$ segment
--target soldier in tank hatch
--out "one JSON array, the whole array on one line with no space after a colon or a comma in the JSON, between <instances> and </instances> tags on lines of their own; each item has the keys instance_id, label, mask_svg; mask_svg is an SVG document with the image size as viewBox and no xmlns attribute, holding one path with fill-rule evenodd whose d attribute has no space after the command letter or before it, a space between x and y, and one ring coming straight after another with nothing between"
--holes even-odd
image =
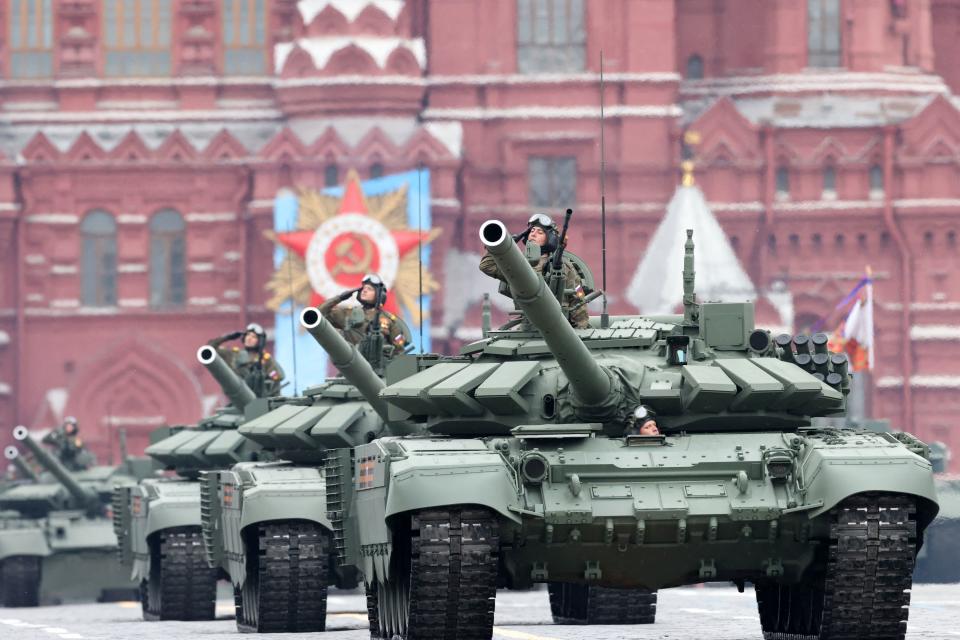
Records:
<instances>
[{"instance_id":1,"label":"soldier in tank hatch","mask_svg":"<svg viewBox=\"0 0 960 640\"><path fill-rule=\"evenodd\" d=\"M218 353L244 381L258 397L268 397L277 395L284 377L284 372L280 366L265 349L266 343L266 333L262 326L256 323L249 323L244 331L233 332L208 341L209 345L217 349ZM230 349L224 348L222 344L235 340L241 340L241 346L235 346Z\"/></svg>"},{"instance_id":2,"label":"soldier in tank hatch","mask_svg":"<svg viewBox=\"0 0 960 640\"><path fill-rule=\"evenodd\" d=\"M358 345L378 325L386 345L392 345L393 349L402 351L411 340L410 333L404 322L394 314L382 308L387 298L387 288L382 279L376 274L366 274L357 289L346 290L337 296L326 300L319 308L320 313L336 328L340 330L345 339L353 345ZM354 295L361 305L351 307L342 304Z\"/></svg>"},{"instance_id":3,"label":"soldier in tank hatch","mask_svg":"<svg viewBox=\"0 0 960 640\"><path fill-rule=\"evenodd\" d=\"M540 274L546 275L551 254L560 247L560 234L556 224L547 214L533 214L528 221L527 230L514 236L515 241L532 242L540 246L541 252L540 261L534 266ZM564 279L564 289L573 293L567 294L563 304L568 308L577 305L585 295L582 280L570 261L565 257L562 264ZM589 312L584 304L568 313L568 319L574 328L585 328L589 326ZM484 274L505 282L492 256L486 253L481 260L479 267Z\"/></svg>"},{"instance_id":4,"label":"soldier in tank hatch","mask_svg":"<svg viewBox=\"0 0 960 640\"><path fill-rule=\"evenodd\" d=\"M660 431L655 418L656 414L651 408L646 405L639 405L627 420L624 435L655 436L660 435Z\"/></svg>"},{"instance_id":5,"label":"soldier in tank hatch","mask_svg":"<svg viewBox=\"0 0 960 640\"><path fill-rule=\"evenodd\" d=\"M61 425L43 437L43 443L51 446L61 463L70 471L82 471L96 464L95 457L84 445L79 435L79 427L77 419L72 416L67 416Z\"/></svg>"}]
</instances>

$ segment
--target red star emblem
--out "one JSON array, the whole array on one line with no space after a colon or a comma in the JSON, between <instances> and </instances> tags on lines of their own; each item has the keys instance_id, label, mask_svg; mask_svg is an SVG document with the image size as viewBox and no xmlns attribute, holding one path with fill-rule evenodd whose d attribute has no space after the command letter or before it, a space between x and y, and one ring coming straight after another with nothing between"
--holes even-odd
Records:
<instances>
[{"instance_id":1,"label":"red star emblem","mask_svg":"<svg viewBox=\"0 0 960 640\"><path fill-rule=\"evenodd\" d=\"M355 289L360 286L363 276L367 273L381 273L381 248L371 235L360 230L345 229L339 232L328 244L322 256L323 265L328 273L343 290ZM365 202L358 177L354 174L348 177L338 214L332 220L345 216L369 216L369 211ZM319 229L276 233L276 240L285 247L307 261L311 246ZM421 231L389 229L388 233L395 245L397 257L401 258L417 248L419 241L428 241L428 234ZM387 303L383 306L394 314L398 312L397 301L393 291L388 291ZM309 304L316 306L326 298L313 288ZM389 277L384 276L390 285Z\"/></svg>"}]
</instances>

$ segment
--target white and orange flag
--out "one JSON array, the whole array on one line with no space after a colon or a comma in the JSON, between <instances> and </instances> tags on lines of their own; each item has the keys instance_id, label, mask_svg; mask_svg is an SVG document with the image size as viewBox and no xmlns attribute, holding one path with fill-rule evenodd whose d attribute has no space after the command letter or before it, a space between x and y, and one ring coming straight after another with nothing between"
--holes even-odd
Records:
<instances>
[{"instance_id":1,"label":"white and orange flag","mask_svg":"<svg viewBox=\"0 0 960 640\"><path fill-rule=\"evenodd\" d=\"M850 371L873 371L875 356L873 286L871 269L867 266L867 274L852 307L844 319L831 336L830 349L847 353L850 360Z\"/></svg>"}]
</instances>

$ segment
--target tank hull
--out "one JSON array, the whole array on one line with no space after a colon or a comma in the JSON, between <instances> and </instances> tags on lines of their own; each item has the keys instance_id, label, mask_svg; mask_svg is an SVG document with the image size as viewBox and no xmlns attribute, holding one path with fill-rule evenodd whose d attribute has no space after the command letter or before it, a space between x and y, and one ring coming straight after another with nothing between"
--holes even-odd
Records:
<instances>
[{"instance_id":1,"label":"tank hull","mask_svg":"<svg viewBox=\"0 0 960 640\"><path fill-rule=\"evenodd\" d=\"M715 580L799 582L818 561L829 535L829 511L849 497L875 491L914 497L920 533L935 513L935 492L928 462L894 439L854 432L821 434L813 431L803 434L762 433L696 434L628 443L626 439L597 437L525 439L383 439L356 449L352 511L345 520L359 542L354 557L368 581L389 576L392 550L390 522L404 515L438 507L472 505L489 509L499 519L501 572L508 574L506 583L521 585L532 582L588 583L601 586L655 589ZM771 465L772 453L792 452L794 464L784 477L770 476L783 470ZM524 464L533 455L542 462Z\"/></svg>"}]
</instances>

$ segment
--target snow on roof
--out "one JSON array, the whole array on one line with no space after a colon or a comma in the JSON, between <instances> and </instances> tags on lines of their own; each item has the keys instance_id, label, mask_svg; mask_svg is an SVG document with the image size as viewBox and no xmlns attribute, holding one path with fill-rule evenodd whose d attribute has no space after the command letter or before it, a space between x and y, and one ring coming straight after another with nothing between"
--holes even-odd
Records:
<instances>
[{"instance_id":1,"label":"snow on roof","mask_svg":"<svg viewBox=\"0 0 960 640\"><path fill-rule=\"evenodd\" d=\"M948 340L960 340L960 325L912 325L910 331L910 339L918 341L928 341L933 340L937 341Z\"/></svg>"},{"instance_id":2,"label":"snow on roof","mask_svg":"<svg viewBox=\"0 0 960 640\"><path fill-rule=\"evenodd\" d=\"M941 389L947 389L960 388L960 376L946 375L914 375L910 377L911 387L916 388ZM877 382L878 388L894 388L903 386L904 380L902 376L883 376Z\"/></svg>"},{"instance_id":3,"label":"snow on roof","mask_svg":"<svg viewBox=\"0 0 960 640\"><path fill-rule=\"evenodd\" d=\"M653 236L637 267L627 291L627 298L644 314L659 314L672 313L683 302L682 271L686 229L694 229L696 288L698 301L744 301L756 298L756 289L740 263L720 225L709 208L698 186L679 186L668 206L666 214Z\"/></svg>"},{"instance_id":4,"label":"snow on roof","mask_svg":"<svg viewBox=\"0 0 960 640\"><path fill-rule=\"evenodd\" d=\"M296 46L310 55L316 68L321 69L326 66L333 54L350 46L356 46L369 54L380 68L385 68L389 56L397 49L404 48L412 53L421 68L426 68L426 48L422 38L411 38L368 36L336 36L332 37L316 37L300 38L292 42L278 43L275 48L275 72L280 73L287 59Z\"/></svg>"},{"instance_id":5,"label":"snow on roof","mask_svg":"<svg viewBox=\"0 0 960 640\"><path fill-rule=\"evenodd\" d=\"M12 341L9 333L5 331L0 330L0 347L8 344Z\"/></svg>"},{"instance_id":6,"label":"snow on roof","mask_svg":"<svg viewBox=\"0 0 960 640\"><path fill-rule=\"evenodd\" d=\"M737 108L748 120L756 124L768 122L779 128L809 128L822 129L829 128L874 127L903 121L913 116L925 107L933 97L929 95L855 96L828 94L799 96L774 96L738 98L733 101Z\"/></svg>"},{"instance_id":7,"label":"snow on roof","mask_svg":"<svg viewBox=\"0 0 960 640\"><path fill-rule=\"evenodd\" d=\"M9 396L12 392L12 386L6 383L0 382L0 396Z\"/></svg>"},{"instance_id":8,"label":"snow on roof","mask_svg":"<svg viewBox=\"0 0 960 640\"><path fill-rule=\"evenodd\" d=\"M850 93L854 92L883 91L900 93L949 94L950 90L939 75L927 74L911 69L889 70L885 72L853 72L846 70L808 69L799 73L760 75L746 75L683 81L681 85L681 92L685 95L735 96L754 93L794 93L809 92L817 94L814 98L819 100L827 94L839 92Z\"/></svg>"},{"instance_id":9,"label":"snow on roof","mask_svg":"<svg viewBox=\"0 0 960 640\"><path fill-rule=\"evenodd\" d=\"M135 132L149 149L156 150L174 133L179 132L198 151L204 150L219 133L225 130L232 136L250 153L257 153L283 129L283 122L277 121L230 122L131 123L87 123L82 125L59 123L36 125L0 126L0 149L10 157L17 157L37 134L42 133L61 153L69 150L84 132L104 151L111 152L131 132ZM331 128L350 146L356 145L374 129L379 129L396 145L402 146L422 127L446 147L454 157L460 157L462 150L462 124L458 122L429 123L425 125L410 117L372 119L355 117L313 119L307 118L289 120L289 127L303 143L309 145Z\"/></svg>"},{"instance_id":10,"label":"snow on roof","mask_svg":"<svg viewBox=\"0 0 960 640\"><path fill-rule=\"evenodd\" d=\"M352 23L362 11L371 5L377 7L392 19L396 20L404 4L403 0L300 0L297 6L303 20L304 24L310 24L316 16L328 6L332 6L345 16Z\"/></svg>"}]
</instances>

